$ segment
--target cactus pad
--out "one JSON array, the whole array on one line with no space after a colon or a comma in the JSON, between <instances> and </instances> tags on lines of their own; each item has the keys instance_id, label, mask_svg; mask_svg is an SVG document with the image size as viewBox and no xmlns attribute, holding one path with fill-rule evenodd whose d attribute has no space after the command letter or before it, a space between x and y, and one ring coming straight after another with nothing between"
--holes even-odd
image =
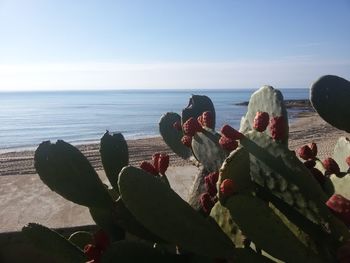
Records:
<instances>
[{"instance_id":1,"label":"cactus pad","mask_svg":"<svg viewBox=\"0 0 350 263\"><path fill-rule=\"evenodd\" d=\"M340 137L337 142L334 149L333 158L337 163L339 165L341 173L342 172L347 172L349 168L349 166L346 162L346 158L350 156L350 140L347 138L343 136L344 137Z\"/></svg>"},{"instance_id":2,"label":"cactus pad","mask_svg":"<svg viewBox=\"0 0 350 263\"><path fill-rule=\"evenodd\" d=\"M65 198L78 204L90 207L101 207L111 205L112 201L107 190L91 165L84 155L77 149L73 146L59 139L56 144L52 144L48 141L41 143L37 149L34 157L35 167L42 181L52 190L56 192Z\"/></svg>"},{"instance_id":3,"label":"cactus pad","mask_svg":"<svg viewBox=\"0 0 350 263\"><path fill-rule=\"evenodd\" d=\"M228 209L223 206L222 206L220 202L217 202L212 209L210 213L210 215L216 222L220 227L233 242L235 245L235 247L243 247L243 243L244 237L242 233L237 225L233 220Z\"/></svg>"},{"instance_id":4,"label":"cactus pad","mask_svg":"<svg viewBox=\"0 0 350 263\"><path fill-rule=\"evenodd\" d=\"M183 248L198 254L212 258L221 257L231 257L234 246L229 238L216 226L214 226L195 211L172 190L154 177L137 168L131 166L123 168L119 177L119 188L121 192L121 196L126 206L135 217L147 228L160 237ZM211 240L215 240L214 244Z\"/></svg>"},{"instance_id":5,"label":"cactus pad","mask_svg":"<svg viewBox=\"0 0 350 263\"><path fill-rule=\"evenodd\" d=\"M29 223L27 226L23 227L22 231L33 243L37 248L41 250L48 255L62 262L72 263L81 262L86 262L87 260L82 250L77 246L72 243L56 232L48 228L38 224L33 223Z\"/></svg>"},{"instance_id":6,"label":"cactus pad","mask_svg":"<svg viewBox=\"0 0 350 263\"><path fill-rule=\"evenodd\" d=\"M348 103L350 96L350 82L347 80L337 76L327 75L320 78L312 85L310 95L310 99L314 108L321 117L327 122L337 128L345 131L350 132L350 108L348 107Z\"/></svg>"},{"instance_id":7,"label":"cactus pad","mask_svg":"<svg viewBox=\"0 0 350 263\"><path fill-rule=\"evenodd\" d=\"M229 210L233 219L238 225L244 234L252 240L256 246L260 247L268 253L282 260L289 262L312 262L310 253L292 232L288 229L280 219L268 206L265 202L253 196L239 194L231 197L226 201L225 205ZM255 215L259 215L259 220L257 220Z\"/></svg>"},{"instance_id":8,"label":"cactus pad","mask_svg":"<svg viewBox=\"0 0 350 263\"><path fill-rule=\"evenodd\" d=\"M250 160L251 160L250 171L252 180L259 185L268 189L271 193L279 198L305 216L313 222L318 224L323 223L323 219L328 216L327 210L324 205L327 199L327 197L318 183L311 175L309 171L287 147L283 144L273 141L270 137L265 134L254 131L247 133L247 138L241 141L242 145L251 153ZM253 141L257 144L249 146L245 144ZM261 152L250 152L261 149ZM325 212L323 216L321 211Z\"/></svg>"},{"instance_id":9,"label":"cactus pad","mask_svg":"<svg viewBox=\"0 0 350 263\"><path fill-rule=\"evenodd\" d=\"M180 129L180 131L174 128L173 125L176 122L181 122L181 117L177 113L169 112L167 113L161 117L159 124L159 130L162 137L164 141L176 154L184 159L186 159L190 158L192 154L190 149L186 146L182 144L181 140L184 134Z\"/></svg>"},{"instance_id":10,"label":"cactus pad","mask_svg":"<svg viewBox=\"0 0 350 263\"><path fill-rule=\"evenodd\" d=\"M272 117L283 116L285 121L285 127L287 127L286 132L288 135L288 118L287 111L285 107L282 93L278 90L270 86L264 86L252 94L248 106L247 114L242 118L240 130L243 134L253 129L253 122L257 112L267 112L271 118ZM271 135L268 128L264 133ZM287 143L287 139L283 142Z\"/></svg>"},{"instance_id":11,"label":"cactus pad","mask_svg":"<svg viewBox=\"0 0 350 263\"><path fill-rule=\"evenodd\" d=\"M93 235L90 233L86 231L78 231L74 233L70 235L71 236L67 239L71 242L77 246L81 249L83 250L85 245L88 244L92 244L93 242Z\"/></svg>"},{"instance_id":12,"label":"cactus pad","mask_svg":"<svg viewBox=\"0 0 350 263\"><path fill-rule=\"evenodd\" d=\"M111 134L107 131L101 139L100 146L100 151L101 159L106 175L110 182L113 187L118 190L117 186L118 178L119 173L123 167L128 165L129 161L128 148L127 144L122 134L120 133Z\"/></svg>"},{"instance_id":13,"label":"cactus pad","mask_svg":"<svg viewBox=\"0 0 350 263\"><path fill-rule=\"evenodd\" d=\"M204 167L207 171L212 172L218 171L222 163L225 159L228 153L224 150L222 148L219 143L220 135L210 129L203 129L203 131L195 134L192 140L192 150L195 157Z\"/></svg>"},{"instance_id":14,"label":"cactus pad","mask_svg":"<svg viewBox=\"0 0 350 263\"><path fill-rule=\"evenodd\" d=\"M250 192L254 186L251 180L250 175L250 163L249 154L244 148L240 147L235 150L236 151L231 152L222 165L220 169L220 176L218 181L218 185L221 185L222 181L226 179L231 179L235 183L237 192L242 193L246 192ZM221 198L221 194L219 191L219 198Z\"/></svg>"},{"instance_id":15,"label":"cactus pad","mask_svg":"<svg viewBox=\"0 0 350 263\"><path fill-rule=\"evenodd\" d=\"M193 117L195 120L199 116L204 112L207 111L211 112L212 116L213 129L214 127L215 129L216 118L215 109L213 104L210 98L206 96L200 95L192 95L192 97L190 98L188 106L182 111L182 124L186 122L189 118Z\"/></svg>"},{"instance_id":16,"label":"cactus pad","mask_svg":"<svg viewBox=\"0 0 350 263\"><path fill-rule=\"evenodd\" d=\"M113 240L121 240L125 238L125 232L114 220L113 208L112 206L110 207L90 207L89 210L91 216L95 223L107 233L111 236Z\"/></svg>"}]
</instances>

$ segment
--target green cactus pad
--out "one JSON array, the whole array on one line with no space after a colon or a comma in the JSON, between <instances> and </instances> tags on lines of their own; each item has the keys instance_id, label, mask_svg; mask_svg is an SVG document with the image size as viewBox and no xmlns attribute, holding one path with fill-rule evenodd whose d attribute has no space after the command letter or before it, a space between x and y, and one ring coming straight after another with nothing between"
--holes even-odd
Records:
<instances>
[{"instance_id":1,"label":"green cactus pad","mask_svg":"<svg viewBox=\"0 0 350 263\"><path fill-rule=\"evenodd\" d=\"M125 232L115 221L113 211L114 213L114 210L112 206L110 207L90 207L89 210L91 216L95 223L107 233L111 236L113 240L121 240L125 238Z\"/></svg>"},{"instance_id":2,"label":"green cactus pad","mask_svg":"<svg viewBox=\"0 0 350 263\"><path fill-rule=\"evenodd\" d=\"M341 172L347 172L349 168L349 166L346 162L346 158L350 156L350 140L347 138L343 136L339 138L335 146L333 154L333 158L337 163L339 166Z\"/></svg>"},{"instance_id":3,"label":"green cactus pad","mask_svg":"<svg viewBox=\"0 0 350 263\"><path fill-rule=\"evenodd\" d=\"M237 194L231 197L226 201L225 205L229 210L233 219L238 225L244 234L250 238L254 243L257 246L261 248L268 253L279 259L284 260L287 262L316 262L313 257L314 257L298 239L284 224L280 219L268 206L265 202L253 196Z\"/></svg>"},{"instance_id":4,"label":"green cactus pad","mask_svg":"<svg viewBox=\"0 0 350 263\"><path fill-rule=\"evenodd\" d=\"M182 144L181 139L184 135L182 131L179 131L174 128L173 125L177 121L181 123L181 117L177 113L169 112L167 113L161 117L159 124L159 130L162 137L164 141L174 152L176 154L184 159L189 159L192 155L191 149L186 146Z\"/></svg>"},{"instance_id":5,"label":"green cactus pad","mask_svg":"<svg viewBox=\"0 0 350 263\"><path fill-rule=\"evenodd\" d=\"M235 247L243 247L243 243L244 237L242 233L237 225L233 220L228 209L223 206L222 206L220 202L217 202L212 209L210 213L210 215L216 222L220 227L232 241L235 245Z\"/></svg>"},{"instance_id":6,"label":"green cactus pad","mask_svg":"<svg viewBox=\"0 0 350 263\"><path fill-rule=\"evenodd\" d=\"M71 242L77 246L82 250L83 250L86 244L93 244L93 235L90 233L86 231L78 231L74 233L70 235L71 236L67 239Z\"/></svg>"},{"instance_id":7,"label":"green cactus pad","mask_svg":"<svg viewBox=\"0 0 350 263\"><path fill-rule=\"evenodd\" d=\"M101 159L106 175L110 182L113 187L118 190L117 186L118 178L119 173L123 167L128 165L129 161L128 147L126 141L121 133L116 133L112 135L107 131L101 139L100 144L100 151Z\"/></svg>"},{"instance_id":8,"label":"green cactus pad","mask_svg":"<svg viewBox=\"0 0 350 263\"><path fill-rule=\"evenodd\" d=\"M209 129L203 129L203 131L197 133L193 136L192 143L192 150L195 157L204 167L208 172L213 172L218 171L228 154L219 144L220 134L217 133Z\"/></svg>"},{"instance_id":9,"label":"green cactus pad","mask_svg":"<svg viewBox=\"0 0 350 263\"><path fill-rule=\"evenodd\" d=\"M235 188L237 192L241 193L250 192L254 186L251 180L250 175L250 163L249 154L244 148L240 147L235 150L231 152L222 165L220 169L220 176L218 182L218 186L220 186L223 180L227 179L231 179L235 184ZM219 193L219 198L222 198L220 191Z\"/></svg>"},{"instance_id":10,"label":"green cactus pad","mask_svg":"<svg viewBox=\"0 0 350 263\"><path fill-rule=\"evenodd\" d=\"M72 243L56 232L42 225L33 223L29 223L27 226L23 227L22 231L24 235L28 237L33 243L36 247L48 255L51 256L61 262L82 263L86 262L87 260L83 251L77 246Z\"/></svg>"},{"instance_id":11,"label":"green cactus pad","mask_svg":"<svg viewBox=\"0 0 350 263\"><path fill-rule=\"evenodd\" d=\"M247 135L240 143L252 154L250 158L251 162L250 171L252 180L263 187L267 188L276 196L301 213L308 217L308 219L318 224L322 223L329 213L325 205L327 197L319 184L313 177L305 166L299 161L294 152L290 151L285 144L276 142L267 135L256 131L250 131ZM311 202L318 208L314 209L310 207L309 202ZM306 200L303 206L298 198ZM320 219L315 221L315 217ZM274 181L273 185L270 181Z\"/></svg>"},{"instance_id":12,"label":"green cactus pad","mask_svg":"<svg viewBox=\"0 0 350 263\"><path fill-rule=\"evenodd\" d=\"M37 149L34 158L36 171L37 171L42 181L52 190L69 200L78 204L90 207L101 207L111 205L112 200L102 182L89 162L81 152L73 146L59 139L56 144L52 144L48 141L41 143Z\"/></svg>"},{"instance_id":13,"label":"green cactus pad","mask_svg":"<svg viewBox=\"0 0 350 263\"><path fill-rule=\"evenodd\" d=\"M215 127L216 115L214 106L210 98L206 96L202 95L192 95L192 97L190 98L188 106L182 111L182 124L186 122L188 119L192 117L196 119L199 116L204 112L209 110L212 114L213 122L213 127Z\"/></svg>"},{"instance_id":14,"label":"green cactus pad","mask_svg":"<svg viewBox=\"0 0 350 263\"><path fill-rule=\"evenodd\" d=\"M119 198L116 202L113 208L113 219L115 223L130 233L143 239L159 243L165 241L160 238L154 234L152 233L141 224L127 208L121 198Z\"/></svg>"},{"instance_id":15,"label":"green cactus pad","mask_svg":"<svg viewBox=\"0 0 350 263\"><path fill-rule=\"evenodd\" d=\"M126 206L130 211L145 227L165 240L178 245L183 248L198 254L212 258L232 256L232 250L234 247L230 239L216 226L206 220L194 210L171 189L156 178L137 168L131 166L123 168L120 174L118 183L122 198Z\"/></svg>"},{"instance_id":16,"label":"green cactus pad","mask_svg":"<svg viewBox=\"0 0 350 263\"><path fill-rule=\"evenodd\" d=\"M320 78L311 86L310 97L313 106L319 115L327 122L337 128L345 131L350 132L350 109L348 106L348 101L350 97L350 82L347 80L337 76L327 75Z\"/></svg>"},{"instance_id":17,"label":"green cactus pad","mask_svg":"<svg viewBox=\"0 0 350 263\"><path fill-rule=\"evenodd\" d=\"M209 172L205 169L202 167L198 173L195 178L192 186L190 192L188 202L191 206L191 207L197 211L201 211L200 196L202 194L206 192L208 192L207 191L204 178L208 175Z\"/></svg>"},{"instance_id":18,"label":"green cactus pad","mask_svg":"<svg viewBox=\"0 0 350 263\"><path fill-rule=\"evenodd\" d=\"M333 184L334 188L334 192L335 194L339 194L350 200L350 193L349 189L350 183L350 176L348 175L344 177L340 178L336 176L333 173L330 178Z\"/></svg>"},{"instance_id":19,"label":"green cactus pad","mask_svg":"<svg viewBox=\"0 0 350 263\"><path fill-rule=\"evenodd\" d=\"M253 121L258 111L265 112L269 114L270 118L278 116L284 116L287 135L288 133L288 116L287 111L285 107L282 93L278 90L270 86L264 86L252 94L248 106L247 114L242 118L240 130L243 134L253 129ZM264 133L270 135L269 128ZM285 143L287 143L288 138L286 137Z\"/></svg>"},{"instance_id":20,"label":"green cactus pad","mask_svg":"<svg viewBox=\"0 0 350 263\"><path fill-rule=\"evenodd\" d=\"M271 175L274 179L278 181L278 188L271 190L272 194L288 203L283 194L279 196L284 188L290 193L295 201L293 207L314 223L329 224L334 239L339 240L350 237L349 233L344 224L340 223L330 212L324 203L329 199L323 191L321 187L308 170L288 148L283 144L275 142L268 136L259 132L251 131L246 137L240 140L241 144L251 155L251 175L253 180L261 184L256 178L262 178L262 183L266 174ZM304 207L299 205L304 203ZM286 187L283 185L288 182ZM298 200L300 198L304 200Z\"/></svg>"},{"instance_id":21,"label":"green cactus pad","mask_svg":"<svg viewBox=\"0 0 350 263\"><path fill-rule=\"evenodd\" d=\"M137 262L140 263L144 262L161 263L167 262L172 263L179 263L184 262L183 256L168 253L156 248L153 248L153 244L144 242L136 241L120 241L112 244L103 254L101 263L112 263L116 262L129 263L133 263Z\"/></svg>"}]
</instances>

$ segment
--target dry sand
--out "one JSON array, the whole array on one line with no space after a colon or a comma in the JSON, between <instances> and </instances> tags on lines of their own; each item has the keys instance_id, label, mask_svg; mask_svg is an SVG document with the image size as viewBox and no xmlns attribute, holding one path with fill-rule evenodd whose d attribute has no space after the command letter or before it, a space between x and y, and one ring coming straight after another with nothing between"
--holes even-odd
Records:
<instances>
[{"instance_id":1,"label":"dry sand","mask_svg":"<svg viewBox=\"0 0 350 263\"><path fill-rule=\"evenodd\" d=\"M290 127L290 149L293 150L307 143L314 142L318 144L319 152L319 158L322 159L328 156L332 155L334 146L337 140L341 136L347 136L347 133L338 130L324 121L314 112L306 112L299 114L298 118L294 120ZM137 165L143 160L150 160L153 153L158 152L167 152L170 156L171 166L183 166L190 163L176 156L163 141L160 137L134 140L128 140L130 160L130 165ZM21 151L19 152L12 152L0 154L0 176L5 175L22 175L35 174L33 162L34 151ZM102 169L99 153L99 144L79 145L78 147L98 171Z\"/></svg>"}]
</instances>

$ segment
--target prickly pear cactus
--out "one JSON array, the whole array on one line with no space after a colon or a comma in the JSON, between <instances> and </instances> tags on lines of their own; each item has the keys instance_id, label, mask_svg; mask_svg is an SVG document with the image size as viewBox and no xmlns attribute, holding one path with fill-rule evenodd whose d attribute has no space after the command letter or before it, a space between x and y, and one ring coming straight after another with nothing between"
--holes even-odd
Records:
<instances>
[{"instance_id":1,"label":"prickly pear cactus","mask_svg":"<svg viewBox=\"0 0 350 263\"><path fill-rule=\"evenodd\" d=\"M100 146L100 151L101 159L106 175L114 189L118 191L117 185L118 177L119 173L123 167L128 165L129 161L128 147L126 142L122 134L120 133L111 134L107 131L101 139Z\"/></svg>"},{"instance_id":2,"label":"prickly pear cactus","mask_svg":"<svg viewBox=\"0 0 350 263\"><path fill-rule=\"evenodd\" d=\"M218 171L222 163L225 159L228 153L219 145L220 134L217 133L210 129L203 129L203 131L196 133L192 140L192 150L195 157L204 167L208 172L213 172Z\"/></svg>"},{"instance_id":3,"label":"prickly pear cactus","mask_svg":"<svg viewBox=\"0 0 350 263\"><path fill-rule=\"evenodd\" d=\"M257 112L267 112L270 117L282 116L284 119L287 135L288 133L288 116L286 108L284 104L283 94L278 90L270 86L264 86L252 94L248 105L248 109L246 115L242 118L240 130L243 134L253 129L253 121ZM265 133L271 136L270 131L266 129ZM287 137L285 141L286 143L288 138Z\"/></svg>"},{"instance_id":4,"label":"prickly pear cactus","mask_svg":"<svg viewBox=\"0 0 350 263\"><path fill-rule=\"evenodd\" d=\"M331 75L327 75L320 78L312 85L310 93L310 99L313 106L319 115L326 121L332 125L337 128L345 131L350 132L350 110L348 106L348 99L350 96L350 82L343 78L337 76Z\"/></svg>"},{"instance_id":5,"label":"prickly pear cactus","mask_svg":"<svg viewBox=\"0 0 350 263\"><path fill-rule=\"evenodd\" d=\"M69 200L78 204L90 207L100 207L109 206L112 204L112 200L107 190L91 165L84 155L77 149L71 145L63 141L59 140L56 144L52 144L48 141L41 143L35 153L34 162L35 160L35 167L42 181L52 190Z\"/></svg>"},{"instance_id":6,"label":"prickly pear cactus","mask_svg":"<svg viewBox=\"0 0 350 263\"><path fill-rule=\"evenodd\" d=\"M120 175L118 184L121 192L121 196L127 208L149 229L165 240L177 244L186 249L195 253L212 258L227 257L231 257L234 246L228 237L216 227L214 227L197 213L173 191L167 187L156 178L145 172L136 168L130 166L123 169ZM146 198L147 202L139 202ZM210 241L215 239L215 244Z\"/></svg>"},{"instance_id":7,"label":"prickly pear cactus","mask_svg":"<svg viewBox=\"0 0 350 263\"><path fill-rule=\"evenodd\" d=\"M209 97L200 95L192 95L192 96L189 101L189 103L187 107L183 109L182 114L182 124L186 122L188 119L192 117L196 119L199 116L204 112L207 111L211 112L212 114L213 127L215 127L216 120L215 109L213 104Z\"/></svg>"},{"instance_id":8,"label":"prickly pear cactus","mask_svg":"<svg viewBox=\"0 0 350 263\"><path fill-rule=\"evenodd\" d=\"M31 223L24 227L23 227L22 231L26 237L27 237L33 242L35 246L39 247L50 256L52 256L64 262L70 263L82 262L86 262L87 259L82 250L71 242L56 232L48 228L38 224Z\"/></svg>"},{"instance_id":9,"label":"prickly pear cactus","mask_svg":"<svg viewBox=\"0 0 350 263\"><path fill-rule=\"evenodd\" d=\"M343 136L339 138L334 148L333 157L333 158L337 163L339 166L341 172L348 172L349 168L349 166L346 161L347 157L349 157L350 155L350 139Z\"/></svg>"},{"instance_id":10,"label":"prickly pear cactus","mask_svg":"<svg viewBox=\"0 0 350 263\"><path fill-rule=\"evenodd\" d=\"M91 234L84 232L74 234L68 240L54 232L38 225L30 225L22 230L33 242L64 262L85 262L90 259L96 262L131 262L140 261L192 263L201 262L277 262L336 262L336 255L339 249L350 240L350 234L346 225L331 212L325 204L334 191L333 183L328 177L320 184L305 163L301 162L288 147L288 117L281 92L269 86L264 86L252 95L247 114L243 117L239 136L232 138L223 128L219 134L215 130L215 109L210 99L205 96L193 95L182 114L168 113L162 116L159 125L160 132L167 145L178 155L185 159L195 156L200 166L200 172L196 177L188 204L173 191L165 174L169 159L160 164L160 154L153 155L152 163L143 161L139 168L128 166L128 151L126 142L121 134L111 135L107 132L101 140L101 156L104 168L113 188L104 185L85 157L74 147L62 141L53 144L44 141L35 153L35 165L41 179L53 190L69 200L88 207L94 220L109 236L113 242L109 247L100 248L94 236L91 242ZM313 86L312 96L329 95L328 102L334 103L340 96L330 95L327 87L331 84L340 89L347 88L348 83L335 76L326 76ZM345 160L350 153L348 140L344 139L339 141L335 149L334 159L338 160L342 171L348 171ZM270 126L265 130L266 125L256 126L253 121L258 111L261 116L270 117ZM326 173L325 165L314 156L311 168L318 169L322 177ZM334 124L345 120L343 115L336 118ZM329 116L330 106L322 116ZM312 102L318 107L322 99ZM234 143L227 147L229 140ZM347 180L348 176L344 176L341 180ZM340 189L335 183L336 192ZM333 108L341 110L341 106Z\"/></svg>"},{"instance_id":11,"label":"prickly pear cactus","mask_svg":"<svg viewBox=\"0 0 350 263\"><path fill-rule=\"evenodd\" d=\"M181 139L182 138L184 134L182 130L179 130L173 127L174 123L179 123L181 126L181 116L176 113L168 112L161 117L159 124L159 130L162 137L164 141L176 154L184 159L186 159L190 158L192 154L190 149L184 145L182 144Z\"/></svg>"}]
</instances>

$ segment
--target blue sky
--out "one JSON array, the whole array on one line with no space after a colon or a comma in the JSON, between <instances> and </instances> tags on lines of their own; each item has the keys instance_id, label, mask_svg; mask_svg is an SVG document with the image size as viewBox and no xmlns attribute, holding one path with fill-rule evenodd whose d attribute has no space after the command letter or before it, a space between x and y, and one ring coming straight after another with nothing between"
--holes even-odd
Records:
<instances>
[{"instance_id":1,"label":"blue sky","mask_svg":"<svg viewBox=\"0 0 350 263\"><path fill-rule=\"evenodd\" d=\"M279 88L306 88L321 75L334 73L350 80L350 1L311 0L307 1L267 0L246 1L222 0L215 1L177 0L148 0L102 1L0 0L0 90L87 89L150 88L257 88L262 85L269 84Z\"/></svg>"}]
</instances>

